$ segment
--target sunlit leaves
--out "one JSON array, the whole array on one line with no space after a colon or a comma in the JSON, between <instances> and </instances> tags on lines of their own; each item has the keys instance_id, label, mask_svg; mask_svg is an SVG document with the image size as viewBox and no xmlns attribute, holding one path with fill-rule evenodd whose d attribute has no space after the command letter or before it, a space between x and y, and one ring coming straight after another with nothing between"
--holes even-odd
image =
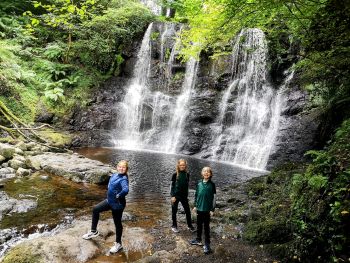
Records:
<instances>
[{"instance_id":1,"label":"sunlit leaves","mask_svg":"<svg viewBox=\"0 0 350 263\"><path fill-rule=\"evenodd\" d=\"M255 0L214 0L198 1L182 0L178 6L178 13L177 18L181 20L185 18L189 21L189 30L183 33L182 38L185 48L184 52L187 57L192 55L202 49L211 48L218 42L226 43L235 36L238 31L245 27L253 27L264 28L267 24L276 23L284 23L290 27L291 32L299 35L306 30L311 20L319 9L324 6L325 0L309 0L303 1L281 0L265 0L261 1Z\"/></svg>"}]
</instances>

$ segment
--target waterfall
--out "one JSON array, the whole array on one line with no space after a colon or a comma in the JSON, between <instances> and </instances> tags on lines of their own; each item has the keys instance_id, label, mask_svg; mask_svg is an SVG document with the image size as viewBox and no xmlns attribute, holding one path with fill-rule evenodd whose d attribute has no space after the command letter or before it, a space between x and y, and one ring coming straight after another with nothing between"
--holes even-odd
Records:
<instances>
[{"instance_id":1,"label":"waterfall","mask_svg":"<svg viewBox=\"0 0 350 263\"><path fill-rule=\"evenodd\" d=\"M139 50L132 80L126 88L126 93L123 100L117 106L117 126L112 135L114 144L117 148L136 149L153 150L165 152L176 152L188 112L188 108L191 95L195 82L198 63L193 58L186 63L184 78L181 89L178 87L179 94L173 90L171 92L166 88L172 75L161 70L162 68L171 71L176 57L175 53L176 45L175 37L176 35L175 24L171 23L167 23L159 27L150 25L146 31ZM160 48L159 59L158 63L153 61L152 56L152 42ZM159 36L157 40L151 40L151 34L159 29ZM155 69L156 75L152 74Z\"/></svg>"},{"instance_id":2,"label":"waterfall","mask_svg":"<svg viewBox=\"0 0 350 263\"><path fill-rule=\"evenodd\" d=\"M117 146L121 147L134 148L140 144L141 136L140 124L143 117L144 109L143 100L148 94L150 92L147 85L151 62L151 46L150 37L152 30L152 22L148 27L145 34L139 51L137 57L137 62L134 69L134 74L121 106L122 110L120 111L121 116L118 120L116 133L118 133L118 140L114 141Z\"/></svg>"},{"instance_id":3,"label":"waterfall","mask_svg":"<svg viewBox=\"0 0 350 263\"><path fill-rule=\"evenodd\" d=\"M231 162L235 164L258 169L264 169L266 165L278 132L280 114L284 101L282 94L273 89L267 79L267 47L264 34L260 29L244 29L236 38L233 50L232 79L222 97L219 110L218 122L212 128L212 138L213 142L212 153L213 159Z\"/></svg>"},{"instance_id":4,"label":"waterfall","mask_svg":"<svg viewBox=\"0 0 350 263\"><path fill-rule=\"evenodd\" d=\"M153 14L158 15L162 14L161 13L161 6L156 2L158 1L150 0L141 0L139 1L151 10Z\"/></svg>"},{"instance_id":5,"label":"waterfall","mask_svg":"<svg viewBox=\"0 0 350 263\"><path fill-rule=\"evenodd\" d=\"M171 37L175 35L175 23L164 23L163 26L163 32L161 35L161 40L160 61L163 63L165 63L167 55L166 51L167 43L168 42L173 41L173 39Z\"/></svg>"},{"instance_id":6,"label":"waterfall","mask_svg":"<svg viewBox=\"0 0 350 263\"><path fill-rule=\"evenodd\" d=\"M194 89L197 80L198 62L191 58L185 65L177 60L178 48L177 34L181 31L181 27L173 23L155 23L149 25L141 44L131 81L125 88L125 96L116 106L117 124L112 136L116 147L121 148L143 150L152 150L170 153L179 153L188 147L184 143L189 141L204 153L206 157L256 169L265 169L270 155L273 151L278 132L280 120L280 114L284 107L285 99L281 88L275 90L268 80L267 59L267 47L264 33L258 29L246 29L241 31L234 42L232 55L231 78L227 86L218 97L217 109L216 102L207 106L203 103L204 85L198 85L198 91ZM217 113L214 123L198 123L195 115L199 108L204 112L208 109L208 114ZM193 124L203 138L198 139L194 133ZM190 108L195 110L189 115Z\"/></svg>"},{"instance_id":7,"label":"waterfall","mask_svg":"<svg viewBox=\"0 0 350 263\"><path fill-rule=\"evenodd\" d=\"M189 104L194 85L195 85L197 73L198 63L193 57L187 62L186 67L185 78L182 86L182 90L181 94L177 97L175 109L173 112L171 120L170 125L166 134L166 141L164 144L165 147L162 150L166 152L173 153L177 152L178 143L185 125L185 120L189 112Z\"/></svg>"}]
</instances>

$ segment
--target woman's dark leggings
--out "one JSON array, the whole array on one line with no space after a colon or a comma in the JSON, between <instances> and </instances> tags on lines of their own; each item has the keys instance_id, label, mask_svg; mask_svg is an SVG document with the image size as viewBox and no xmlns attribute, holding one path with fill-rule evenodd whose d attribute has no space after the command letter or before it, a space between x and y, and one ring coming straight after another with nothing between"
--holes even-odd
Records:
<instances>
[{"instance_id":1,"label":"woman's dark leggings","mask_svg":"<svg viewBox=\"0 0 350 263\"><path fill-rule=\"evenodd\" d=\"M180 201L184 209L186 216L187 223L188 227L192 228L193 227L192 225L190 208L188 203L188 199L186 198L179 198L181 199L176 198L176 200L173 204L172 202L172 217L173 227L177 227L177 217L178 205Z\"/></svg>"},{"instance_id":2,"label":"woman's dark leggings","mask_svg":"<svg viewBox=\"0 0 350 263\"><path fill-rule=\"evenodd\" d=\"M203 223L204 225L205 243L207 245L211 244L210 243L210 225L209 227L210 219L210 212L207 212L197 211L197 240L200 241L202 240L202 235Z\"/></svg>"},{"instance_id":3,"label":"woman's dark leggings","mask_svg":"<svg viewBox=\"0 0 350 263\"><path fill-rule=\"evenodd\" d=\"M92 231L96 231L100 213L106 211L111 210L115 226L116 232L116 242L121 243L121 239L123 230L123 227L121 221L122 217L123 209L117 210L112 209L110 205L108 203L106 199L98 204L93 208L92 223L91 229Z\"/></svg>"}]
</instances>

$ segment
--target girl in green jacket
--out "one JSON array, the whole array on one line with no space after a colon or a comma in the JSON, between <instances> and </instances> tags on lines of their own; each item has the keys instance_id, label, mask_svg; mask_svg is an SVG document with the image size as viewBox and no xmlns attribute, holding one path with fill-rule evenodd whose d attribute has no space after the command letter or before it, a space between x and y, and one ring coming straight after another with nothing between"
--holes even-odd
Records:
<instances>
[{"instance_id":1,"label":"girl in green jacket","mask_svg":"<svg viewBox=\"0 0 350 263\"><path fill-rule=\"evenodd\" d=\"M196 188L195 199L195 204L194 211L197 211L197 238L189 242L193 245L202 245L202 234L203 226L204 224L205 244L203 247L205 255L211 253L210 244L210 218L213 214L215 207L216 188L214 184L211 179L213 175L212 171L210 167L204 167L201 172L203 179L199 181Z\"/></svg>"}]
</instances>

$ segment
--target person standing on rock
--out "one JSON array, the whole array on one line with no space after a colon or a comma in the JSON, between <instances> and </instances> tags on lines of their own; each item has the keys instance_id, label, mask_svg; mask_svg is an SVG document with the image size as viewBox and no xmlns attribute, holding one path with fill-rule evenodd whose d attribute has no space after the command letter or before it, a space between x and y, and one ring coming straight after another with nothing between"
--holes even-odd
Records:
<instances>
[{"instance_id":1,"label":"person standing on rock","mask_svg":"<svg viewBox=\"0 0 350 263\"><path fill-rule=\"evenodd\" d=\"M82 236L85 239L90 239L99 235L97 228L100 213L106 211L111 210L116 231L116 241L114 245L110 250L110 253L116 253L122 249L122 244L121 239L123 230L122 221L122 214L126 205L126 201L125 196L129 193L128 170L128 162L122 159L117 165L117 169L118 173L112 174L108 184L107 199L101 202L94 207L92 213L92 221L91 230L87 233Z\"/></svg>"},{"instance_id":2,"label":"person standing on rock","mask_svg":"<svg viewBox=\"0 0 350 263\"><path fill-rule=\"evenodd\" d=\"M195 197L195 207L192 209L197 212L197 238L190 241L190 245L202 245L202 230L204 224L205 244L203 247L205 255L211 253L210 244L210 217L213 215L215 207L216 192L216 188L214 184L211 179L213 175L212 171L210 167L204 167L201 172L203 179L199 181L196 188Z\"/></svg>"},{"instance_id":3,"label":"person standing on rock","mask_svg":"<svg viewBox=\"0 0 350 263\"><path fill-rule=\"evenodd\" d=\"M172 214L172 228L171 228L174 233L178 233L179 231L177 225L177 217L178 205L180 201L185 211L188 229L192 232L196 231L192 224L191 213L188 201L188 197L189 179L190 175L187 171L187 163L185 159L181 159L177 161L176 169L176 173L172 174L171 185L171 192Z\"/></svg>"}]
</instances>

